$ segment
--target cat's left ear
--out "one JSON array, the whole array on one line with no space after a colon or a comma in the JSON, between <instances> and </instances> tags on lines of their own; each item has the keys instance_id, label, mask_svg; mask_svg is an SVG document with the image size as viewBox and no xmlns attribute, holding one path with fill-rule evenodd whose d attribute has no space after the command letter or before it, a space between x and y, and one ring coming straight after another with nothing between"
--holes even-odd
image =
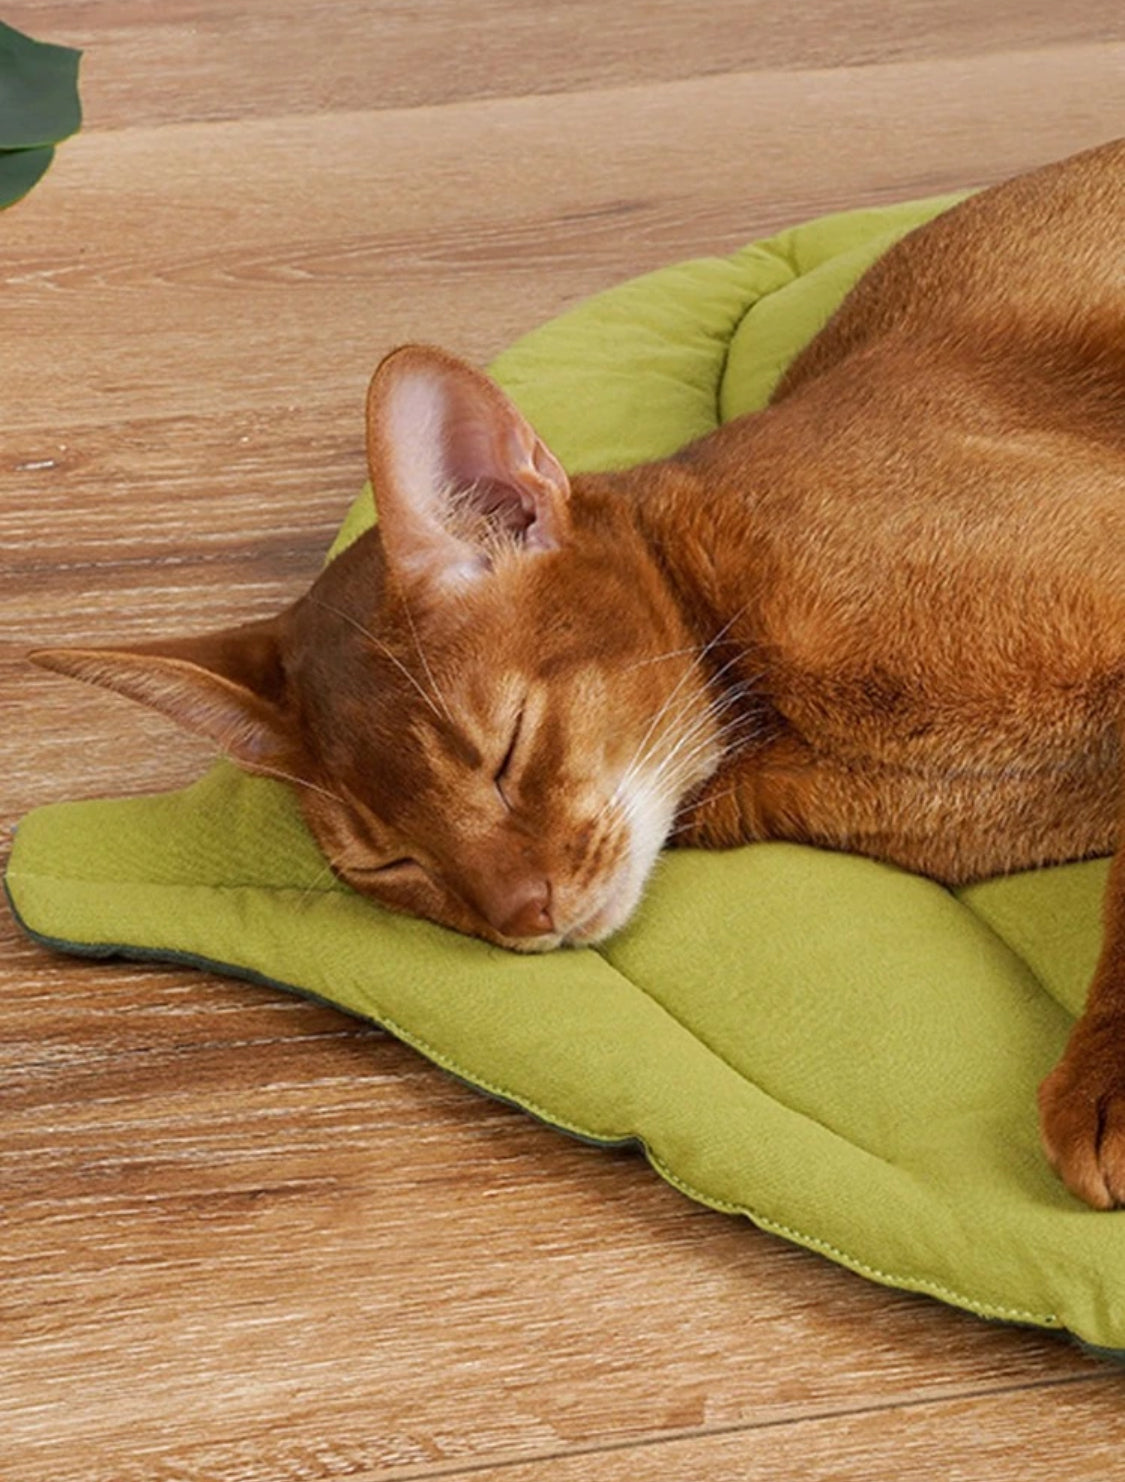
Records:
<instances>
[{"instance_id":1,"label":"cat's left ear","mask_svg":"<svg viewBox=\"0 0 1125 1482\"><path fill-rule=\"evenodd\" d=\"M438 349L408 344L385 357L372 378L367 401L368 460L379 511L379 529L388 564L402 576L447 586L472 582L488 571L498 539L506 548L531 554L559 547L569 535L569 483L562 465L504 393L483 373Z\"/></svg>"},{"instance_id":2,"label":"cat's left ear","mask_svg":"<svg viewBox=\"0 0 1125 1482\"><path fill-rule=\"evenodd\" d=\"M111 649L60 648L36 650L27 656L37 665L117 692L165 714L185 728L210 739L231 758L250 770L269 771L291 760L298 739L286 705L281 643L282 622L275 619L196 638L173 639Z\"/></svg>"}]
</instances>

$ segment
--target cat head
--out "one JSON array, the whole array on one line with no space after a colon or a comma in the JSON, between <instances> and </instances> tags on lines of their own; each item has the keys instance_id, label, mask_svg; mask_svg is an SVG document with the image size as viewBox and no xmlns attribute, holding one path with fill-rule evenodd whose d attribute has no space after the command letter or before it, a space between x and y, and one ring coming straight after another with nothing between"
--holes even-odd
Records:
<instances>
[{"instance_id":1,"label":"cat head","mask_svg":"<svg viewBox=\"0 0 1125 1482\"><path fill-rule=\"evenodd\" d=\"M206 636L111 649L51 649L31 655L45 667L99 684L154 707L210 739L243 768L293 782L310 828L337 874L377 901L511 948L531 950L602 940L630 917L680 804L719 763L719 728L695 642L612 478L569 479L558 461L494 382L443 352L410 345L392 353L375 372L368 399L368 454L380 521L325 569L306 595L276 619Z\"/></svg>"}]
</instances>

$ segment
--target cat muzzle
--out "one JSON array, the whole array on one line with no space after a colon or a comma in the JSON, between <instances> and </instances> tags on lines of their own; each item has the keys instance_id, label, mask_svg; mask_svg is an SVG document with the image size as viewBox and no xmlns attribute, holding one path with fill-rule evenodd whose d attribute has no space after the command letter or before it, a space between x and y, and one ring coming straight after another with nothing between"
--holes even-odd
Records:
<instances>
[{"instance_id":1,"label":"cat muzzle","mask_svg":"<svg viewBox=\"0 0 1125 1482\"><path fill-rule=\"evenodd\" d=\"M492 903L487 915L490 922L501 935L514 939L553 935L556 929L552 913L550 881L544 877L517 882L506 895Z\"/></svg>"}]
</instances>

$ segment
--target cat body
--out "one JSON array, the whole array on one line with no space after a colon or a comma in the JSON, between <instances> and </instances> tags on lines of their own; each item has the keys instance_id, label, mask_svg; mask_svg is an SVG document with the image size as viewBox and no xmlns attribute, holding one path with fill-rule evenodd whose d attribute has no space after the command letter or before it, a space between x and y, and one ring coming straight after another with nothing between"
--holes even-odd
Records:
<instances>
[{"instance_id":1,"label":"cat body","mask_svg":"<svg viewBox=\"0 0 1125 1482\"><path fill-rule=\"evenodd\" d=\"M1112 851L1119 839L1125 684L1125 142L1114 143L980 193L908 236L874 266L783 378L771 402L656 465L569 480L555 458L493 383L441 351L405 346L381 363L368 396L368 450L381 521L326 569L305 597L275 620L228 633L115 650L47 650L38 661L133 696L208 734L247 768L289 779L328 858L343 877L384 903L524 951L600 940L627 920L665 843L718 847L782 838L870 855L949 883ZM1099 1207L1125 1201L1125 867L1114 863L1108 893L1106 937L1087 1012L1040 1097L1045 1146L1072 1190Z\"/></svg>"},{"instance_id":2,"label":"cat body","mask_svg":"<svg viewBox=\"0 0 1125 1482\"><path fill-rule=\"evenodd\" d=\"M780 836L871 854L950 883L1113 849L1118 812L1119 730L1125 649L1125 148L1057 168L1050 191L1041 171L1029 203L1026 179L963 204L885 257L786 377L768 410L727 427L680 455L678 476L636 491L642 518L702 631L731 622L725 641L746 655L767 739L736 754L694 807L685 839L709 845ZM1068 236L1084 221L1077 262L1041 249L1013 255L1009 239L1035 221ZM1090 302L1059 291L1084 271ZM1090 230L1097 202L1107 204L1099 233ZM1116 199L1105 188L1108 165L1116 168ZM869 326L873 303L883 322Z\"/></svg>"}]
</instances>

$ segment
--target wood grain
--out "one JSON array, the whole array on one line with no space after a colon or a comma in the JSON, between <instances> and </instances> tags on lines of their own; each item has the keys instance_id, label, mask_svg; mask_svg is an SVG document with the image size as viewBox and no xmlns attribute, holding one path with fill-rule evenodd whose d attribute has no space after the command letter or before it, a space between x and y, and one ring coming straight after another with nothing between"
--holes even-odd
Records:
<instances>
[{"instance_id":1,"label":"wood grain","mask_svg":"<svg viewBox=\"0 0 1125 1482\"><path fill-rule=\"evenodd\" d=\"M67 145L43 187L11 218L4 246L12 301L5 318L21 345L23 374L2 386L4 424L42 433L45 458L54 442L76 447L65 429L130 417L202 414L215 407L271 410L329 404L355 413L373 361L395 341L427 335L483 359L542 317L627 274L684 255L735 249L748 238L818 212L985 182L1125 129L1125 41L811 72L739 73L678 80L658 88L622 87L576 94L502 98L441 107L246 119L229 128L189 122L81 135ZM47 414L62 400L66 424Z\"/></svg>"},{"instance_id":2,"label":"wood grain","mask_svg":"<svg viewBox=\"0 0 1125 1482\"><path fill-rule=\"evenodd\" d=\"M281 113L416 108L500 96L580 92L621 85L632 87L729 72L865 66L895 59L943 58L1105 39L1117 19L1103 0L1072 0L1064 7L1047 0L996 0L971 12L960 0L869 0L861 6L822 2L812 10L769 0L749 8L739 0L656 0L641 12L633 5L608 7L596 0L537 6L525 0L491 0L486 11L451 0L409 6L400 0L365 0L342 7L327 0L273 0L267 5L235 0L192 0L161 4L158 20L146 0L100 0L94 20L88 4L47 0L17 7L38 28L92 49L85 63L94 85L87 112L97 127L126 127L137 121L230 120ZM154 42L159 46L161 66L152 66Z\"/></svg>"},{"instance_id":3,"label":"wood grain","mask_svg":"<svg viewBox=\"0 0 1125 1482\"><path fill-rule=\"evenodd\" d=\"M821 211L985 182L1125 131L1125 20L1111 0L763 5L493 1L489 5L213 0L23 0L4 19L45 38L82 46L87 124L29 199L0 219L4 319L0 395L0 837L25 810L53 798L181 786L206 765L207 748L125 703L29 669L21 657L31 644L132 637L265 615L300 593L364 475L359 408L371 365L395 341L423 337L485 359L518 333L597 288L677 257L730 250L753 236ZM385 1036L320 1006L200 973L60 959L34 946L0 918L0 1476L11 1482L278 1482L288 1479L768 1477L1109 1477L1122 1439L1119 1372L1051 1336L1004 1328L874 1286L677 1196L635 1156L581 1147L456 1085Z\"/></svg>"}]
</instances>

